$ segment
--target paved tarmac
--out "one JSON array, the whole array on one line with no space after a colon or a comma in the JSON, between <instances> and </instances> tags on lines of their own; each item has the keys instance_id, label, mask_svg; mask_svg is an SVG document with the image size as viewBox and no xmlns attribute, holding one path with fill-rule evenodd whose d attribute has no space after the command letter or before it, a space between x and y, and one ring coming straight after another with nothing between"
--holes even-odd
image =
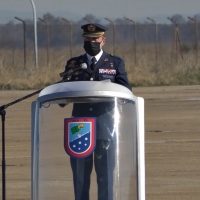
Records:
<instances>
[{"instance_id":1,"label":"paved tarmac","mask_svg":"<svg viewBox=\"0 0 200 200\"><path fill-rule=\"evenodd\" d=\"M200 158L199 160L200 150L200 86L168 86L164 87L145 87L133 88L133 93L138 96L145 98L145 125L146 179L146 200L200 200ZM11 106L6 109L6 166L6 199L11 200L27 200L31 199L31 183L30 179L31 169L31 134L31 102L37 98L37 95ZM34 91L0 91L0 105L7 104ZM3 127L0 124L0 129ZM2 189L0 184L0 191Z\"/></svg>"}]
</instances>

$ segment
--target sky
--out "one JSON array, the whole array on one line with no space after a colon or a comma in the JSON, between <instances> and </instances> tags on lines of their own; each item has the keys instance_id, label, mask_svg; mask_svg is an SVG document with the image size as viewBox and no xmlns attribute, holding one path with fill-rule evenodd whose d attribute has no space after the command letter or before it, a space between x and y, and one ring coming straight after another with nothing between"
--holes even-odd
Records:
<instances>
[{"instance_id":1,"label":"sky","mask_svg":"<svg viewBox=\"0 0 200 200\"><path fill-rule=\"evenodd\" d=\"M38 18L39 17L48 12L52 13L56 16L62 15L62 16L75 21L83 17L87 14L92 14L98 18L104 19L106 17L113 19L127 17L133 20L147 19L145 17L154 17L155 20L161 20L158 18L165 18L170 17L175 14L180 14L192 17L196 14L200 14L200 0L32 0L35 5ZM0 23L8 19L12 19L17 15L17 17L24 17L32 19L32 7L31 0L0 0Z\"/></svg>"}]
</instances>

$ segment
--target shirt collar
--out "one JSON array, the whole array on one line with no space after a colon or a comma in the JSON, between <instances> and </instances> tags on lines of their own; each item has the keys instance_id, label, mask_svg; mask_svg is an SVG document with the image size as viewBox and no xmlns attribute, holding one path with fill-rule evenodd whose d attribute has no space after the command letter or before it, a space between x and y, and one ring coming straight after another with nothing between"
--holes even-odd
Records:
<instances>
[{"instance_id":1,"label":"shirt collar","mask_svg":"<svg viewBox=\"0 0 200 200\"><path fill-rule=\"evenodd\" d=\"M103 50L101 48L101 51L95 56L91 56L87 53L88 64L89 63L91 63L91 59L94 57L95 57L97 62L98 62L98 61L102 55L103 54Z\"/></svg>"}]
</instances>

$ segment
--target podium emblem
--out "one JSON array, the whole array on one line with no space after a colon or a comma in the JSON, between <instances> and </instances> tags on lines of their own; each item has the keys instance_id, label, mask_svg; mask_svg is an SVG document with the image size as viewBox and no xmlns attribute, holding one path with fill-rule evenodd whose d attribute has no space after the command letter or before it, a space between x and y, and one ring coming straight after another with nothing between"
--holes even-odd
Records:
<instances>
[{"instance_id":1,"label":"podium emblem","mask_svg":"<svg viewBox=\"0 0 200 200\"><path fill-rule=\"evenodd\" d=\"M64 119L64 146L65 150L70 157L79 158L83 158L88 156L93 153L94 150L96 145L96 119L94 118L90 118L76 117L74 118L68 118Z\"/></svg>"}]
</instances>

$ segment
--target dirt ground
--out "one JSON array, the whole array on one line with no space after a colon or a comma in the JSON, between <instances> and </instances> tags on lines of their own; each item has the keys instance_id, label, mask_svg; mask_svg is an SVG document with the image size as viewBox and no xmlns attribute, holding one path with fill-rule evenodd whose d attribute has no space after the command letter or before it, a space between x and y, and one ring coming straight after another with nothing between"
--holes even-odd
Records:
<instances>
[{"instance_id":1,"label":"dirt ground","mask_svg":"<svg viewBox=\"0 0 200 200\"><path fill-rule=\"evenodd\" d=\"M145 124L146 178L146 200L200 200L200 142L200 86L173 86L169 87L147 87L133 88L133 93L137 96L145 98ZM31 169L31 102L37 98L37 95L11 106L6 109L6 199L11 200L31 200L31 183L30 179ZM29 94L34 91L0 91L0 105L7 104L17 99ZM0 156L2 159L2 154L0 150ZM0 192L2 188L0 184ZM1 130L3 125L0 125Z\"/></svg>"}]
</instances>

